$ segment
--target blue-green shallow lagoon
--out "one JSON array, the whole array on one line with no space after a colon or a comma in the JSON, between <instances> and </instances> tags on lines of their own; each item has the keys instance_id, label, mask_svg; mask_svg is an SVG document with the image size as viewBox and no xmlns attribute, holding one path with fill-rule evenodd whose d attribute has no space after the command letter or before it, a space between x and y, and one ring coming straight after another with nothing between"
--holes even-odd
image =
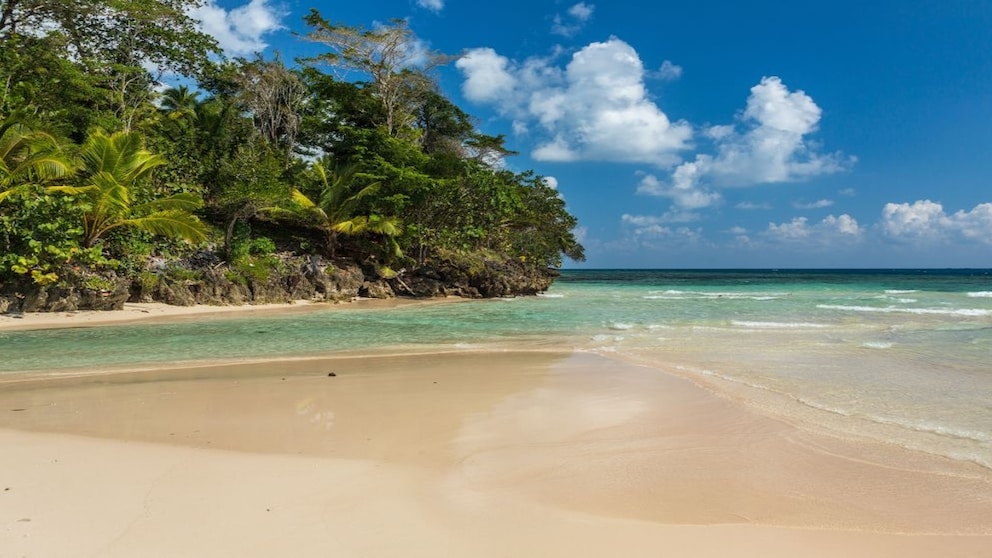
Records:
<instances>
[{"instance_id":1,"label":"blue-green shallow lagoon","mask_svg":"<svg viewBox=\"0 0 992 558\"><path fill-rule=\"evenodd\" d=\"M359 351L378 351L564 348L618 356L686 376L707 387L787 419L850 436L878 439L992 468L992 272L985 270L810 271L768 270L673 271L593 270L565 272L545 296L404 306L388 309L362 309L357 305L264 317L224 317L164 324L144 324L0 333L0 373L68 371L74 368L131 367L186 361L304 357Z\"/></svg>"}]
</instances>

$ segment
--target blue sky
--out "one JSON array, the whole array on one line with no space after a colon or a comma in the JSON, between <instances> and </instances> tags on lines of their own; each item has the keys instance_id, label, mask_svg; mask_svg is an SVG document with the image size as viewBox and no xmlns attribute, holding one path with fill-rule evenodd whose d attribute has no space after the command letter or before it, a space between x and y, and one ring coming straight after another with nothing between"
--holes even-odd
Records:
<instances>
[{"instance_id":1,"label":"blue sky","mask_svg":"<svg viewBox=\"0 0 992 558\"><path fill-rule=\"evenodd\" d=\"M521 154L504 162L511 170L533 169L553 182L580 223L578 231L589 261L565 267L992 267L992 3L981 0L832 1L828 2L697 0L690 2L512 0L490 4L455 0L316 1L312 0L212 0L196 14L232 56L279 51L285 60L315 51L292 34L307 32L301 18L313 6L333 22L366 27L405 17L421 42L431 49L463 57L436 72L442 91L476 119L481 132L506 135L508 146Z\"/></svg>"}]
</instances>

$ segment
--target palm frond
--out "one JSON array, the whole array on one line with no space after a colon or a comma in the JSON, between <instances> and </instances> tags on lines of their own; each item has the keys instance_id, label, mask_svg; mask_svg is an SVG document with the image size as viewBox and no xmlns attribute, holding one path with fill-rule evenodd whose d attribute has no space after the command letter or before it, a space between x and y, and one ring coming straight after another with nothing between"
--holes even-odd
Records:
<instances>
[{"instance_id":1,"label":"palm frond","mask_svg":"<svg viewBox=\"0 0 992 558\"><path fill-rule=\"evenodd\" d=\"M363 216L359 216L343 221L339 222L331 226L330 229L336 232L348 235L353 235L361 233L367 228L368 222L368 218Z\"/></svg>"},{"instance_id":2,"label":"palm frond","mask_svg":"<svg viewBox=\"0 0 992 558\"><path fill-rule=\"evenodd\" d=\"M150 233L165 236L181 238L190 242L201 242L206 239L208 230L205 225L194 216L183 210L166 210L140 217L121 220L104 229L104 231L121 226L131 226Z\"/></svg>"},{"instance_id":3,"label":"palm frond","mask_svg":"<svg viewBox=\"0 0 992 558\"><path fill-rule=\"evenodd\" d=\"M132 207L132 212L139 215L161 211L179 210L186 211L192 211L202 207L203 203L200 197L191 193L181 193L166 198L158 199Z\"/></svg>"}]
</instances>

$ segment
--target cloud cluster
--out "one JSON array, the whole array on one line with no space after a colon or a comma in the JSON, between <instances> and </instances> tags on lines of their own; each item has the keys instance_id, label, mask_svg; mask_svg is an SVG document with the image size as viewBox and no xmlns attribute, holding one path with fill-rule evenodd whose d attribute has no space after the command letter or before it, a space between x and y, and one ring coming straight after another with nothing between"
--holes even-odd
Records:
<instances>
[{"instance_id":1,"label":"cloud cluster","mask_svg":"<svg viewBox=\"0 0 992 558\"><path fill-rule=\"evenodd\" d=\"M869 236L876 240L885 240L920 246L947 243L975 243L992 245L992 203L980 203L970 210L960 210L954 213L947 213L942 204L928 200L919 200L912 203L888 203L883 207L879 221L871 226L862 226L850 215L830 215L817 223L811 223L807 217L796 217L786 222L769 224L766 230L757 233L767 241L801 244L809 246L828 246L860 240ZM665 223L665 217L640 217L633 219L624 214L622 224L642 226ZM752 240L747 230L741 227L735 227L729 231L748 244Z\"/></svg>"},{"instance_id":2,"label":"cloud cluster","mask_svg":"<svg viewBox=\"0 0 992 558\"><path fill-rule=\"evenodd\" d=\"M960 210L952 214L946 213L942 204L928 200L919 200L913 203L887 203L883 208L880 226L884 234L890 238L903 241L912 241L935 242L960 239L979 242L992 245L992 203L984 203L977 205L969 211Z\"/></svg>"},{"instance_id":3,"label":"cloud cluster","mask_svg":"<svg viewBox=\"0 0 992 558\"><path fill-rule=\"evenodd\" d=\"M811 224L806 217L796 217L789 222L777 224L770 223L765 233L768 238L779 241L797 241L804 242L811 241L818 244L830 244L837 240L850 241L860 239L865 231L854 218L846 214L838 216L830 215L818 223Z\"/></svg>"},{"instance_id":4,"label":"cloud cluster","mask_svg":"<svg viewBox=\"0 0 992 558\"><path fill-rule=\"evenodd\" d=\"M676 240L682 242L691 242L695 243L703 241L701 229L684 226L676 227L670 227L665 224L671 222L665 217L645 216L624 214L621 219L624 226L628 228L634 237L639 241L657 239Z\"/></svg>"},{"instance_id":5,"label":"cloud cluster","mask_svg":"<svg viewBox=\"0 0 992 558\"><path fill-rule=\"evenodd\" d=\"M491 105L514 121L514 130L528 134L536 126L542 137L532 154L535 159L543 161L608 161L645 163L662 166L674 164L680 159L677 153L687 148L692 134L692 128L685 122L671 122L668 117L650 98L644 84L645 72L643 64L635 50L622 40L614 37L606 41L592 43L574 53L564 69L555 65L553 59L531 58L519 63L503 57L489 47L470 50L455 65L464 74L463 93L469 101Z\"/></svg>"},{"instance_id":6,"label":"cloud cluster","mask_svg":"<svg viewBox=\"0 0 992 558\"><path fill-rule=\"evenodd\" d=\"M286 13L273 5L267 0L251 0L247 4L228 10L218 6L215 0L207 0L204 4L189 11L190 17L199 21L201 30L215 38L227 56L243 56L262 51L268 46L264 36L284 28L281 22Z\"/></svg>"},{"instance_id":7,"label":"cloud cluster","mask_svg":"<svg viewBox=\"0 0 992 558\"><path fill-rule=\"evenodd\" d=\"M568 9L564 17L560 14L555 15L551 31L554 34L566 37L571 37L580 31L591 18L595 8L594 5L583 2L579 2Z\"/></svg>"},{"instance_id":8,"label":"cloud cluster","mask_svg":"<svg viewBox=\"0 0 992 558\"><path fill-rule=\"evenodd\" d=\"M820 153L807 139L817 128L822 112L810 96L801 91L790 91L779 77L765 77L752 88L745 107L735 124L712 126L703 130L703 135L713 142L715 152L697 154L693 160L680 163L672 173L670 181L651 188L640 187L638 192L671 198L676 207L696 209L717 204L722 198L714 189L721 187L740 187L761 184L799 181L821 175L835 173L848 167L854 159L845 159L838 153Z\"/></svg>"}]
</instances>

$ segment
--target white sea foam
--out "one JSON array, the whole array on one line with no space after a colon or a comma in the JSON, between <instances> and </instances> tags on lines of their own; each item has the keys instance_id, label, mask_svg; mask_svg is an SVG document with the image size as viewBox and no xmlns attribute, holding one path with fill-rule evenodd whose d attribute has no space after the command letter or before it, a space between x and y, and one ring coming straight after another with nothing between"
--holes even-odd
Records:
<instances>
[{"instance_id":1,"label":"white sea foam","mask_svg":"<svg viewBox=\"0 0 992 558\"><path fill-rule=\"evenodd\" d=\"M805 322L777 322L755 321L748 321L732 320L730 325L741 327L764 329L787 329L810 328L825 328L830 326L824 324L813 323Z\"/></svg>"},{"instance_id":2,"label":"white sea foam","mask_svg":"<svg viewBox=\"0 0 992 558\"><path fill-rule=\"evenodd\" d=\"M718 299L723 298L735 300L749 300L762 301L775 300L790 294L782 292L764 293L753 293L726 291L694 291L672 290L665 290L663 291L650 291L643 298L647 299L666 300L707 299Z\"/></svg>"},{"instance_id":3,"label":"white sea foam","mask_svg":"<svg viewBox=\"0 0 992 558\"><path fill-rule=\"evenodd\" d=\"M702 368L697 368L681 365L674 367L678 370L704 376L714 377L719 379L764 391L775 391L763 384L724 374L713 370Z\"/></svg>"},{"instance_id":4,"label":"white sea foam","mask_svg":"<svg viewBox=\"0 0 992 558\"><path fill-rule=\"evenodd\" d=\"M977 298L992 298L992 291L978 291L976 292L968 292L967 295L968 297Z\"/></svg>"},{"instance_id":5,"label":"white sea foam","mask_svg":"<svg viewBox=\"0 0 992 558\"><path fill-rule=\"evenodd\" d=\"M902 418L883 417L872 415L868 415L863 418L882 424L904 428L918 432L934 434L947 437L986 443L992 442L992 431L984 431L958 428L923 420L917 420Z\"/></svg>"},{"instance_id":6,"label":"white sea foam","mask_svg":"<svg viewBox=\"0 0 992 558\"><path fill-rule=\"evenodd\" d=\"M888 349L893 347L895 343L887 342L873 341L863 342L862 347L872 349Z\"/></svg>"},{"instance_id":7,"label":"white sea foam","mask_svg":"<svg viewBox=\"0 0 992 558\"><path fill-rule=\"evenodd\" d=\"M565 298L565 294L555 293L538 293L537 297L544 298Z\"/></svg>"},{"instance_id":8,"label":"white sea foam","mask_svg":"<svg viewBox=\"0 0 992 558\"><path fill-rule=\"evenodd\" d=\"M634 325L632 324L620 322L612 322L607 325L608 329L613 330L620 331L624 331L633 329Z\"/></svg>"},{"instance_id":9,"label":"white sea foam","mask_svg":"<svg viewBox=\"0 0 992 558\"><path fill-rule=\"evenodd\" d=\"M906 294L918 292L920 291L916 290L896 290L892 289L894 290L885 290L884 292L891 295L896 294Z\"/></svg>"},{"instance_id":10,"label":"white sea foam","mask_svg":"<svg viewBox=\"0 0 992 558\"><path fill-rule=\"evenodd\" d=\"M623 340L625 338L622 336L611 335L605 334L593 335L592 340L598 342L615 342Z\"/></svg>"},{"instance_id":11,"label":"white sea foam","mask_svg":"<svg viewBox=\"0 0 992 558\"><path fill-rule=\"evenodd\" d=\"M906 304L910 304L918 302L918 299L909 298L901 297L895 297L887 295L879 295L874 299L889 301Z\"/></svg>"},{"instance_id":12,"label":"white sea foam","mask_svg":"<svg viewBox=\"0 0 992 558\"><path fill-rule=\"evenodd\" d=\"M922 308L878 307L846 305L840 305L820 304L817 308L829 310L836 310L856 312L891 313L900 313L943 315L977 317L992 316L992 310L970 308L956 309Z\"/></svg>"}]
</instances>

